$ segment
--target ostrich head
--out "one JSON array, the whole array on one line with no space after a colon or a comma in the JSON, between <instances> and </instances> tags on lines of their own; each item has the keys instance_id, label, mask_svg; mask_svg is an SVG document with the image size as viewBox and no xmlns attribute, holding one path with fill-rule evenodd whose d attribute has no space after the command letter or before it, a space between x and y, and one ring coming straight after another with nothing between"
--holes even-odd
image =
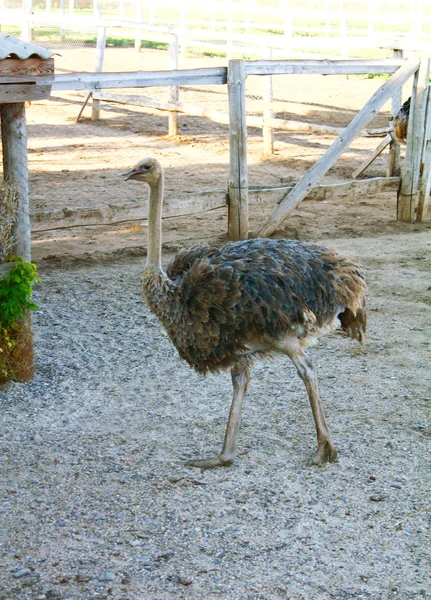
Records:
<instances>
[{"instance_id":1,"label":"ostrich head","mask_svg":"<svg viewBox=\"0 0 431 600\"><path fill-rule=\"evenodd\" d=\"M158 160L151 158L145 158L137 163L134 167L122 173L125 178L125 181L132 179L144 182L151 186L159 181L162 175L162 170Z\"/></svg>"}]
</instances>

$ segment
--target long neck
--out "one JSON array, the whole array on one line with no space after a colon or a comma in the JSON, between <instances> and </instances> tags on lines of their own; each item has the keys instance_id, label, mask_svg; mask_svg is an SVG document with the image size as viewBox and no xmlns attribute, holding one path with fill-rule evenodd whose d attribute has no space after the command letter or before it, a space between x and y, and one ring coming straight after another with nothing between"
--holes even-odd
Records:
<instances>
[{"instance_id":1,"label":"long neck","mask_svg":"<svg viewBox=\"0 0 431 600\"><path fill-rule=\"evenodd\" d=\"M161 262L161 245L162 223L163 184L163 174L161 174L157 181L151 184L150 189L149 212L148 243L146 267L156 271L162 271Z\"/></svg>"}]
</instances>

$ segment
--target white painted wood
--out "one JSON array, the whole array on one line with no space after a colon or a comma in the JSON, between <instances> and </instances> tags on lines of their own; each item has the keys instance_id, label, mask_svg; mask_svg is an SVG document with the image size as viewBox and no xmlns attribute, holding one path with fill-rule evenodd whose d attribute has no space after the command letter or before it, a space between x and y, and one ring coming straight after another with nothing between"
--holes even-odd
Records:
<instances>
[{"instance_id":1,"label":"white painted wood","mask_svg":"<svg viewBox=\"0 0 431 600\"><path fill-rule=\"evenodd\" d=\"M230 172L229 179L228 235L231 240L247 239L249 226L248 221L248 178L247 155L247 137L245 91L245 84L246 78L243 60L230 60L228 68L229 121Z\"/></svg>"},{"instance_id":2,"label":"white painted wood","mask_svg":"<svg viewBox=\"0 0 431 600\"><path fill-rule=\"evenodd\" d=\"M284 220L309 193L323 175L327 172L360 132L372 119L378 112L383 105L393 94L418 68L419 60L413 56L386 82L378 89L341 134L295 187L289 196L285 198L281 204L265 223L259 232L260 237L271 235Z\"/></svg>"},{"instance_id":3,"label":"white painted wood","mask_svg":"<svg viewBox=\"0 0 431 600\"><path fill-rule=\"evenodd\" d=\"M214 85L227 83L227 70L224 66L219 68L193 69L173 71L161 71L121 73L79 73L60 75L56 75L54 80L42 77L38 78L40 84L52 85L52 90L77 90L131 87L146 87L180 85L198 85L205 84Z\"/></svg>"},{"instance_id":4,"label":"white painted wood","mask_svg":"<svg viewBox=\"0 0 431 600\"><path fill-rule=\"evenodd\" d=\"M421 60L420 67L415 77L414 88L410 110L408 130L405 156L401 176L401 183L397 205L397 216L398 220L410 223L414 223L417 219L417 210L419 198L419 183L421 171L423 147L425 135L425 125L426 95L428 87L430 68L430 60L425 58Z\"/></svg>"},{"instance_id":5,"label":"white painted wood","mask_svg":"<svg viewBox=\"0 0 431 600\"><path fill-rule=\"evenodd\" d=\"M169 68L176 71L179 67L179 42L177 34L172 34L169 46ZM177 137L179 132L179 127L178 112L170 110L169 114L168 125L169 136L173 137ZM179 103L179 86L171 86L169 96L170 103L175 105Z\"/></svg>"},{"instance_id":6,"label":"white painted wood","mask_svg":"<svg viewBox=\"0 0 431 600\"><path fill-rule=\"evenodd\" d=\"M14 240L13 254L21 256L28 262L31 257L31 245L29 209L28 168L27 153L27 135L25 109L25 103L1 104L0 107L2 144L3 154L3 172L5 180L16 185L19 191L19 202L15 225L13 231Z\"/></svg>"},{"instance_id":7,"label":"white painted wood","mask_svg":"<svg viewBox=\"0 0 431 600\"><path fill-rule=\"evenodd\" d=\"M364 172L367 168L383 151L392 141L392 137L389 133L380 143L377 147L363 163L356 169L352 173L352 178L354 179Z\"/></svg>"},{"instance_id":8,"label":"white painted wood","mask_svg":"<svg viewBox=\"0 0 431 600\"><path fill-rule=\"evenodd\" d=\"M305 74L321 74L325 75L336 74L393 74L405 61L397 59L375 60L325 60L283 60L261 61L247 61L245 67L246 75Z\"/></svg>"},{"instance_id":9,"label":"white painted wood","mask_svg":"<svg viewBox=\"0 0 431 600\"><path fill-rule=\"evenodd\" d=\"M262 129L264 145L264 155L271 156L274 152L274 134L273 129L269 123L269 120L273 118L273 112L271 106L273 99L273 89L272 76L268 75L264 77L263 86L263 125ZM266 49L266 54L268 59L272 59L272 50L270 47Z\"/></svg>"},{"instance_id":10,"label":"white painted wood","mask_svg":"<svg viewBox=\"0 0 431 600\"><path fill-rule=\"evenodd\" d=\"M95 68L95 72L99 73L103 71L104 56L106 43L106 27L98 27L97 32L97 43L96 47ZM100 92L97 90L92 90L92 116L91 118L94 122L100 118Z\"/></svg>"}]
</instances>

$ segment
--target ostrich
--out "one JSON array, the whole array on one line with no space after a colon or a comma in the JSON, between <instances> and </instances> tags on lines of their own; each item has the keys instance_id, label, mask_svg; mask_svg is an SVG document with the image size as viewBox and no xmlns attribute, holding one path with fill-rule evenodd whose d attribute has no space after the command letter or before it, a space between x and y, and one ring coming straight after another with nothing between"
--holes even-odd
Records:
<instances>
[{"instance_id":1,"label":"ostrich","mask_svg":"<svg viewBox=\"0 0 431 600\"><path fill-rule=\"evenodd\" d=\"M411 100L411 96L404 103L394 118L394 133L395 139L399 142L406 142L409 118Z\"/></svg>"},{"instance_id":2,"label":"ostrich","mask_svg":"<svg viewBox=\"0 0 431 600\"><path fill-rule=\"evenodd\" d=\"M316 342L318 337L333 330L339 323L348 336L362 342L366 327L365 298L366 286L362 269L329 249L312 244L280 239L253 239L225 244L220 248L205 245L179 251L164 273L161 264L161 220L163 197L163 171L158 161L152 158L146 158L124 173L125 181L134 180L147 183L150 189L147 262L143 274L143 290L151 310L159 319L182 358L199 373L216 372L230 368L233 386L233 396L222 452L213 458L188 461L188 466L206 469L231 465L236 457L241 408L250 377L250 368L254 358L283 353L291 359L306 387L316 427L318 448L311 462L317 465L337 459L337 452L332 442L320 401L315 368L305 349Z\"/></svg>"}]
</instances>

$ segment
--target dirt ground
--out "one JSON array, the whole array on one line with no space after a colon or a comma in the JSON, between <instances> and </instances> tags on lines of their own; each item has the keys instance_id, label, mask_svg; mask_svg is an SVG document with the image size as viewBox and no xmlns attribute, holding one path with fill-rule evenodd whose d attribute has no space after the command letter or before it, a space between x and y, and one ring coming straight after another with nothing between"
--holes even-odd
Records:
<instances>
[{"instance_id":1,"label":"dirt ground","mask_svg":"<svg viewBox=\"0 0 431 600\"><path fill-rule=\"evenodd\" d=\"M40 308L34 315L36 376L29 384L12 383L1 389L1 445L0 600L45 600L215 598L230 600L431 599L430 529L431 439L431 226L399 224L395 219L396 199L392 193L377 196L301 204L275 235L325 243L358 260L365 266L368 284L369 334L364 349L339 335L326 336L311 353L317 365L321 394L340 460L324 467L308 466L315 444L314 426L304 387L288 360L280 358L255 363L240 431L240 455L232 468L203 472L184 467L187 458L215 453L221 446L232 393L229 374L201 377L184 364L142 298L141 279L146 243L146 223L39 233L33 237L33 255L42 276L34 297ZM227 140L223 126L184 117L187 133L178 143L166 137L166 116L112 108L97 125L72 123L81 102L59 95L46 112L45 104L34 105L29 112L30 156L33 210L126 201L145 193L136 183L122 183L120 172L145 154L155 154L165 163L168 195L178 189L216 188L228 172ZM298 118L324 124L344 124L381 83L379 79L306 77L289 82L290 111ZM252 183L277 183L282 175L298 180L334 138L315 134L277 133L275 159L263 158L260 131L250 130L250 170ZM225 210L163 222L164 258L167 262L175 249L204 241L223 243L227 227ZM361 137L327 176L328 181L344 180L380 140ZM256 204L251 211L251 228L254 233L274 207ZM153 68L166 58L146 51L136 68ZM367 171L367 176L385 174L384 156ZM127 54L113 58L108 51L107 70L116 70ZM36 135L41 118L50 125L43 138ZM387 108L378 125L388 120Z\"/></svg>"}]
</instances>

